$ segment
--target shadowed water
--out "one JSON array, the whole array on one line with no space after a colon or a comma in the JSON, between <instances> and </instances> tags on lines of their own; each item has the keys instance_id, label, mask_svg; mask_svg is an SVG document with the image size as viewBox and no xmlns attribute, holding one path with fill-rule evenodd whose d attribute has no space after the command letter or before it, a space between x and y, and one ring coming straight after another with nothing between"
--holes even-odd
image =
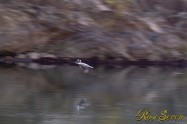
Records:
<instances>
[{"instance_id":1,"label":"shadowed water","mask_svg":"<svg viewBox=\"0 0 187 124\"><path fill-rule=\"evenodd\" d=\"M150 109L154 113L159 114L162 109L167 109L169 114L183 114L185 119L178 121L167 121L163 124L187 124L187 95L187 69L172 68L166 67L161 68L157 67L152 67L142 68L138 67L116 68L112 68L96 67L86 74L81 71L79 67L67 66L61 66L56 68L35 70L20 67L6 68L0 67L0 124L141 124L148 123L159 124L164 122L157 121L149 122L141 121L139 122L134 119L134 117L140 109Z\"/></svg>"}]
</instances>

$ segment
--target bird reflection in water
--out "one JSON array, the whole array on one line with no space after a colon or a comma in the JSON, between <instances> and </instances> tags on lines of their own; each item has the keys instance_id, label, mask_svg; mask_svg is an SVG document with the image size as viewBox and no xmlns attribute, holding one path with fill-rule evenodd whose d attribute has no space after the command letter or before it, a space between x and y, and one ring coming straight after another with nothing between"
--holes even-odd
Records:
<instances>
[{"instance_id":1,"label":"bird reflection in water","mask_svg":"<svg viewBox=\"0 0 187 124\"><path fill-rule=\"evenodd\" d=\"M76 106L76 110L78 113L82 110L88 107L89 105L90 107L90 104L86 98L84 98L80 99L80 100Z\"/></svg>"}]
</instances>

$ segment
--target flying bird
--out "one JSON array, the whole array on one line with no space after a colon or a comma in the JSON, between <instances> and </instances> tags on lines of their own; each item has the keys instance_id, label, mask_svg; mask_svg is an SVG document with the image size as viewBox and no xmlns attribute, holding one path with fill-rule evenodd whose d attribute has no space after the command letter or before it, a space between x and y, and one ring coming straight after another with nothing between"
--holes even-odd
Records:
<instances>
[{"instance_id":1,"label":"flying bird","mask_svg":"<svg viewBox=\"0 0 187 124\"><path fill-rule=\"evenodd\" d=\"M81 62L81 60L79 59L74 63L78 64L81 69L86 73L88 72L90 68L94 68L93 67L85 63Z\"/></svg>"}]
</instances>

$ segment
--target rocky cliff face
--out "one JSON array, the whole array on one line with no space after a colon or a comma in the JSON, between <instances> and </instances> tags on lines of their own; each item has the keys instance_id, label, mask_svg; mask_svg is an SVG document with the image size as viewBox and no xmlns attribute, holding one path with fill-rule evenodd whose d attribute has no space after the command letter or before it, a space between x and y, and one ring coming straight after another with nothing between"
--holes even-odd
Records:
<instances>
[{"instance_id":1,"label":"rocky cliff face","mask_svg":"<svg viewBox=\"0 0 187 124\"><path fill-rule=\"evenodd\" d=\"M0 0L0 51L10 51L16 53L20 53L30 51L51 53L62 57L79 58L96 58L104 60L109 58L124 59L135 61L140 59L144 59L152 61L177 60L187 60L187 54L187 0L117 0L119 1L113 0L33 0L32 2L28 0Z\"/></svg>"}]
</instances>

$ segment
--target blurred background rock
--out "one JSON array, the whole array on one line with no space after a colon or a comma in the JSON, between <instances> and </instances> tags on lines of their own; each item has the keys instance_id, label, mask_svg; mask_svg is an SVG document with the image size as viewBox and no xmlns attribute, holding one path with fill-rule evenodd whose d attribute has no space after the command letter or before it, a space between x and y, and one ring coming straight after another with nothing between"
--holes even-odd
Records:
<instances>
[{"instance_id":1,"label":"blurred background rock","mask_svg":"<svg viewBox=\"0 0 187 124\"><path fill-rule=\"evenodd\" d=\"M0 51L10 51L16 53L20 53L28 51L41 52L45 52L64 57L77 58L96 58L104 60L112 58L117 59L137 60L144 59L152 61L173 60L186 60L187 54L187 0L31 0L0 0Z\"/></svg>"}]
</instances>

